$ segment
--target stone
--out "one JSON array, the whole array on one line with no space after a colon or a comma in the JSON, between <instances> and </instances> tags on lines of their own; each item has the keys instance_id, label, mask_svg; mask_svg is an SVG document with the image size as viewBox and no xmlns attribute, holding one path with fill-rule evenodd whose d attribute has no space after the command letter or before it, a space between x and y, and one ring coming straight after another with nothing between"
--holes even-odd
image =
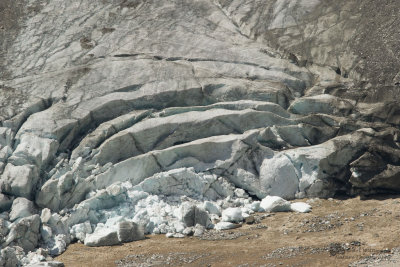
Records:
<instances>
[{"instance_id":1,"label":"stone","mask_svg":"<svg viewBox=\"0 0 400 267\"><path fill-rule=\"evenodd\" d=\"M245 218L245 223L247 224L251 224L255 223L255 219L254 216L249 216Z\"/></svg>"},{"instance_id":2,"label":"stone","mask_svg":"<svg viewBox=\"0 0 400 267\"><path fill-rule=\"evenodd\" d=\"M266 212L281 212L290 211L290 206L291 206L290 202L287 201L280 197L276 196L268 196L261 200L260 207L261 209Z\"/></svg>"},{"instance_id":3,"label":"stone","mask_svg":"<svg viewBox=\"0 0 400 267\"><path fill-rule=\"evenodd\" d=\"M38 244L40 236L40 230L39 232L40 224L40 218L38 214L27 217L25 217L10 226L10 232L7 237L5 244L9 245L13 245L20 246L26 252L34 250Z\"/></svg>"},{"instance_id":4,"label":"stone","mask_svg":"<svg viewBox=\"0 0 400 267\"><path fill-rule=\"evenodd\" d=\"M33 134L23 134L19 140L19 143L12 155L7 161L17 166L21 166L26 164L35 165L39 169L46 167L48 163L55 155L57 151L58 147L58 143L55 139L43 138L39 137Z\"/></svg>"},{"instance_id":5,"label":"stone","mask_svg":"<svg viewBox=\"0 0 400 267\"><path fill-rule=\"evenodd\" d=\"M0 243L3 243L5 240L9 232L9 222L2 218L0 218Z\"/></svg>"},{"instance_id":6,"label":"stone","mask_svg":"<svg viewBox=\"0 0 400 267\"><path fill-rule=\"evenodd\" d=\"M120 222L118 226L118 238L120 242L125 243L144 239L145 238L144 231L144 227L133 222L130 222L126 221L124 222Z\"/></svg>"},{"instance_id":7,"label":"stone","mask_svg":"<svg viewBox=\"0 0 400 267\"><path fill-rule=\"evenodd\" d=\"M25 198L19 197L13 201L13 203L11 209L10 216L10 220L13 221L18 220L16 219L27 217L32 215L36 213L36 210L33 202Z\"/></svg>"},{"instance_id":8,"label":"stone","mask_svg":"<svg viewBox=\"0 0 400 267\"><path fill-rule=\"evenodd\" d=\"M12 142L13 134L11 129L6 127L0 127L0 145L4 147L9 146L10 146Z\"/></svg>"},{"instance_id":9,"label":"stone","mask_svg":"<svg viewBox=\"0 0 400 267\"><path fill-rule=\"evenodd\" d=\"M93 247L104 246L111 246L121 244L121 243L118 238L118 234L116 229L104 228L100 229L96 229L95 232L86 236L84 243L87 246Z\"/></svg>"},{"instance_id":10,"label":"stone","mask_svg":"<svg viewBox=\"0 0 400 267\"><path fill-rule=\"evenodd\" d=\"M183 234L187 236L192 236L194 234L194 230L193 227L188 227L184 229L182 233Z\"/></svg>"},{"instance_id":11,"label":"stone","mask_svg":"<svg viewBox=\"0 0 400 267\"><path fill-rule=\"evenodd\" d=\"M208 213L204 210L199 208L193 204L185 203L182 207L182 220L188 228L189 227L194 226L198 224L202 225L206 227L207 227L210 221Z\"/></svg>"},{"instance_id":12,"label":"stone","mask_svg":"<svg viewBox=\"0 0 400 267\"><path fill-rule=\"evenodd\" d=\"M14 248L12 247L6 247L0 250L0 266L9 267L14 267L19 265L19 259L18 259Z\"/></svg>"},{"instance_id":13,"label":"stone","mask_svg":"<svg viewBox=\"0 0 400 267\"><path fill-rule=\"evenodd\" d=\"M50 226L46 225L42 225L40 229L40 233L43 241L47 243L51 242L51 240L53 236L53 232Z\"/></svg>"},{"instance_id":14,"label":"stone","mask_svg":"<svg viewBox=\"0 0 400 267\"><path fill-rule=\"evenodd\" d=\"M33 190L38 180L38 174L37 167L33 165L28 165L16 166L10 163L8 163L5 168L0 180L0 187L3 193L6 193L14 196L27 198L28 199L32 199Z\"/></svg>"},{"instance_id":15,"label":"stone","mask_svg":"<svg viewBox=\"0 0 400 267\"><path fill-rule=\"evenodd\" d=\"M51 256L55 256L59 255L65 251L70 240L69 241L69 236L68 236L64 234L59 234L54 237L52 237L52 240L47 244L49 253Z\"/></svg>"},{"instance_id":16,"label":"stone","mask_svg":"<svg viewBox=\"0 0 400 267\"><path fill-rule=\"evenodd\" d=\"M202 236L204 233L206 229L203 225L200 224L196 224L194 228L194 231L193 236L198 237Z\"/></svg>"},{"instance_id":17,"label":"stone","mask_svg":"<svg viewBox=\"0 0 400 267\"><path fill-rule=\"evenodd\" d=\"M42 224L47 224L50 220L52 217L51 210L47 208L43 208L45 209L42 209L41 214L41 218L40 216Z\"/></svg>"}]
</instances>

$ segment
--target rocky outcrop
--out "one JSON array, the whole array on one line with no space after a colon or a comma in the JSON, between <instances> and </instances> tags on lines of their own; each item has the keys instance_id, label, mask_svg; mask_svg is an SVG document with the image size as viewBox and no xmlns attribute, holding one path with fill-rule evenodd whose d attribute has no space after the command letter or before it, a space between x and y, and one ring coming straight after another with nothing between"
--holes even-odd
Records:
<instances>
[{"instance_id":1,"label":"rocky outcrop","mask_svg":"<svg viewBox=\"0 0 400 267\"><path fill-rule=\"evenodd\" d=\"M121 0L96 2L85 0L72 4L62 0L44 1L24 1L21 5L10 0L0 2L0 197L2 257L21 262L29 261L27 253L40 245L51 255L61 254L72 240L78 240L88 245L111 245L142 238L143 233L161 233L179 237L189 234L201 235L205 228L230 229L256 211L281 209L301 212L310 211L309 206L282 201L271 205L271 195L287 199L395 192L399 192L400 158L399 72L398 15L400 5L393 0L387 1L381 9L374 8L374 1L361 1L275 0L250 3L238 0L162 1ZM38 260L43 258L39 252L32 252Z\"/></svg>"}]
</instances>

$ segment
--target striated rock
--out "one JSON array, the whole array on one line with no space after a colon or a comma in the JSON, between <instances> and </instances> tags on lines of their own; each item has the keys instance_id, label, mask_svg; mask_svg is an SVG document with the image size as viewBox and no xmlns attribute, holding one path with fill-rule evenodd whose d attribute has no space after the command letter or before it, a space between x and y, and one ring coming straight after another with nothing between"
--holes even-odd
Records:
<instances>
[{"instance_id":1,"label":"striated rock","mask_svg":"<svg viewBox=\"0 0 400 267\"><path fill-rule=\"evenodd\" d=\"M182 220L188 228L189 227L194 226L198 224L206 227L209 223L209 216L207 212L205 210L201 209L194 205L189 203L184 203L182 206Z\"/></svg>"},{"instance_id":2,"label":"striated rock","mask_svg":"<svg viewBox=\"0 0 400 267\"><path fill-rule=\"evenodd\" d=\"M125 243L144 239L145 238L144 233L144 227L137 224L133 222L120 222L118 226L118 238L120 242Z\"/></svg>"}]
</instances>

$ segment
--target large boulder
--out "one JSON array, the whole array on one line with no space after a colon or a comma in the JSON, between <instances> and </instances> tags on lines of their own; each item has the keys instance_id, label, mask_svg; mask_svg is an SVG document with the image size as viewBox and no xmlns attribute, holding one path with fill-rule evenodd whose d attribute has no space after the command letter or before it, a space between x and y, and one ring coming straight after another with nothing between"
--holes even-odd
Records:
<instances>
[{"instance_id":1,"label":"large boulder","mask_svg":"<svg viewBox=\"0 0 400 267\"><path fill-rule=\"evenodd\" d=\"M5 168L0 180L0 187L2 192L12 195L22 197L29 199L32 199L34 193L33 190L35 189L39 176L37 168L35 165L28 165L16 166L11 163L8 163Z\"/></svg>"},{"instance_id":2,"label":"large boulder","mask_svg":"<svg viewBox=\"0 0 400 267\"><path fill-rule=\"evenodd\" d=\"M32 251L37 247L40 237L40 217L38 214L23 218L10 226L10 231L5 242L6 245L13 245L22 247L25 252Z\"/></svg>"},{"instance_id":3,"label":"large boulder","mask_svg":"<svg viewBox=\"0 0 400 267\"><path fill-rule=\"evenodd\" d=\"M111 246L121 244L121 242L118 237L118 233L117 229L103 228L99 229L97 229L94 233L87 235L84 242L85 245L93 247L104 246Z\"/></svg>"},{"instance_id":4,"label":"large boulder","mask_svg":"<svg viewBox=\"0 0 400 267\"><path fill-rule=\"evenodd\" d=\"M14 221L18 219L18 218L22 218L30 216L36 213L36 210L33 202L25 198L19 197L14 200L12 205L11 210L9 217L11 221Z\"/></svg>"},{"instance_id":5,"label":"large boulder","mask_svg":"<svg viewBox=\"0 0 400 267\"><path fill-rule=\"evenodd\" d=\"M202 225L206 227L207 227L210 221L209 215L208 214L205 210L200 208L193 204L188 203L184 203L181 208L182 216L182 220L188 228L189 227L194 226L198 224Z\"/></svg>"},{"instance_id":6,"label":"large boulder","mask_svg":"<svg viewBox=\"0 0 400 267\"><path fill-rule=\"evenodd\" d=\"M125 243L144 239L145 238L144 233L144 227L133 222L123 221L125 222L120 222L118 226L118 239L123 243Z\"/></svg>"}]
</instances>

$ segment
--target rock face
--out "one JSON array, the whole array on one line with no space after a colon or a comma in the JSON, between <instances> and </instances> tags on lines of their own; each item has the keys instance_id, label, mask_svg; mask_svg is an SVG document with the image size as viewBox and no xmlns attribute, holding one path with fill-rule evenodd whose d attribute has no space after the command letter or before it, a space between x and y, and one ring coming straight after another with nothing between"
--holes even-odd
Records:
<instances>
[{"instance_id":1,"label":"rock face","mask_svg":"<svg viewBox=\"0 0 400 267\"><path fill-rule=\"evenodd\" d=\"M378 0L368 1L273 0L248 2L237 0L161 1L121 0L96 2L84 0L71 4L61 0L19 1L5 0L0 3L0 145L0 209L7 234L3 243L22 247L26 252L41 244L52 254L61 253L73 238L95 245L118 243L118 225L125 221L139 225L148 233L159 233L179 236L198 224L204 227L213 227L211 220L219 218L227 208L240 208L243 216L259 210L260 203L254 200L274 195L288 199L311 197L331 197L337 194L370 194L400 191L400 85L399 4L394 0L388 0L380 10L374 7L381 4ZM218 224L217 229L228 229L236 226L227 222ZM285 209L290 210L290 204L284 202ZM270 208L264 200L260 206ZM305 210L295 205L292 210Z\"/></svg>"}]
</instances>

